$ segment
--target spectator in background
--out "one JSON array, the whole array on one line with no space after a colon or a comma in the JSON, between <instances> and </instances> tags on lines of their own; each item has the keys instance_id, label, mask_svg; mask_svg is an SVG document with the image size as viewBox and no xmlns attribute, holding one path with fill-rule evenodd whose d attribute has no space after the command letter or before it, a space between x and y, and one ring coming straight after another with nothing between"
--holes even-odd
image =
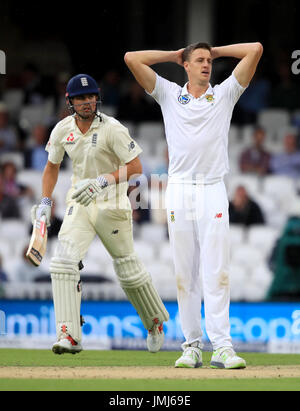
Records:
<instances>
[{"instance_id":1,"label":"spectator in background","mask_svg":"<svg viewBox=\"0 0 300 411\"><path fill-rule=\"evenodd\" d=\"M1 169L0 174L0 214L1 218L5 219L10 218L20 218L20 212L19 205L17 200L18 199L13 196L5 194L4 185L4 179L3 172Z\"/></svg>"},{"instance_id":2,"label":"spectator in background","mask_svg":"<svg viewBox=\"0 0 300 411\"><path fill-rule=\"evenodd\" d=\"M23 105L40 104L44 103L45 95L45 88L43 84L42 77L37 66L33 63L27 63L24 67L21 74L21 78L22 88L24 93Z\"/></svg>"},{"instance_id":3,"label":"spectator in background","mask_svg":"<svg viewBox=\"0 0 300 411\"><path fill-rule=\"evenodd\" d=\"M121 98L116 117L118 120L127 121L131 121L135 123L138 123L146 121L158 121L162 119L161 114L160 108L153 103L145 94L144 90L136 81L131 81L130 84L129 89L127 94Z\"/></svg>"},{"instance_id":4,"label":"spectator in background","mask_svg":"<svg viewBox=\"0 0 300 411\"><path fill-rule=\"evenodd\" d=\"M55 80L55 90L53 95L54 103L54 110L56 119L55 119L53 123L56 124L57 120L66 109L66 101L65 92L67 83L70 77L70 73L62 72L57 75L57 76ZM69 111L68 114L69 116Z\"/></svg>"},{"instance_id":5,"label":"spectator in background","mask_svg":"<svg viewBox=\"0 0 300 411\"><path fill-rule=\"evenodd\" d=\"M143 196L143 192L140 188L140 184L137 180L136 186L132 185L129 185L127 194L129 198L131 205L132 209L133 223L138 224L136 225L141 225L146 222L150 222L150 217L149 204L145 204L145 200L140 196Z\"/></svg>"},{"instance_id":6,"label":"spectator in background","mask_svg":"<svg viewBox=\"0 0 300 411\"><path fill-rule=\"evenodd\" d=\"M299 108L299 99L300 89L299 84L293 81L290 63L284 60L279 62L277 66L277 73L279 78L277 82L278 85L272 88L270 99L270 105L271 107L287 109L287 110L292 111Z\"/></svg>"},{"instance_id":7,"label":"spectator in background","mask_svg":"<svg viewBox=\"0 0 300 411\"><path fill-rule=\"evenodd\" d=\"M283 142L284 148L284 153L275 154L271 157L270 164L270 169L273 174L281 175L286 176L293 178L300 178L300 152L298 148L297 137L295 134L289 133L285 135Z\"/></svg>"},{"instance_id":8,"label":"spectator in background","mask_svg":"<svg viewBox=\"0 0 300 411\"><path fill-rule=\"evenodd\" d=\"M268 291L267 298L269 300L282 301L299 301L300 293L300 203L298 199L290 205L290 209L288 213L286 222L279 237L275 243L268 262L270 268L273 273L273 281Z\"/></svg>"},{"instance_id":9,"label":"spectator in background","mask_svg":"<svg viewBox=\"0 0 300 411\"><path fill-rule=\"evenodd\" d=\"M8 276L4 270L3 267L3 262L2 255L0 255L0 284L4 282L7 282L8 280Z\"/></svg>"},{"instance_id":10,"label":"spectator in background","mask_svg":"<svg viewBox=\"0 0 300 411\"><path fill-rule=\"evenodd\" d=\"M7 161L2 166L2 176L3 180L2 182L3 194L6 198L9 197L10 201L17 205L18 212L18 216L13 216L22 218L21 211L28 201L31 205L34 200L34 192L32 188L28 186L25 186L17 182L17 168L13 162Z\"/></svg>"},{"instance_id":11,"label":"spectator in background","mask_svg":"<svg viewBox=\"0 0 300 411\"><path fill-rule=\"evenodd\" d=\"M104 77L100 85L100 93L102 102L106 106L110 106L117 109L119 105L121 97L120 86L120 75L117 70L111 69L105 73Z\"/></svg>"},{"instance_id":12,"label":"spectator in background","mask_svg":"<svg viewBox=\"0 0 300 411\"><path fill-rule=\"evenodd\" d=\"M53 205L52 205L50 221L51 225L52 226L48 227L48 239L57 238L60 228L62 224L62 219L57 216L56 213L56 203L54 198L53 200Z\"/></svg>"},{"instance_id":13,"label":"spectator in background","mask_svg":"<svg viewBox=\"0 0 300 411\"><path fill-rule=\"evenodd\" d=\"M164 151L163 156L161 160L161 163L156 166L152 172L152 174L164 175L164 174L168 175L169 157L168 148L167 145Z\"/></svg>"},{"instance_id":14,"label":"spectator in background","mask_svg":"<svg viewBox=\"0 0 300 411\"><path fill-rule=\"evenodd\" d=\"M9 113L6 105L2 102L0 102L0 154L4 153L18 150L19 146L18 135L16 130L9 122Z\"/></svg>"},{"instance_id":15,"label":"spectator in background","mask_svg":"<svg viewBox=\"0 0 300 411\"><path fill-rule=\"evenodd\" d=\"M253 141L252 146L243 151L240 157L240 168L241 172L246 173L252 173L260 175L266 175L269 171L271 154L264 148L264 144L266 136L265 130L261 127L257 127L254 131L253 136Z\"/></svg>"},{"instance_id":16,"label":"spectator in background","mask_svg":"<svg viewBox=\"0 0 300 411\"><path fill-rule=\"evenodd\" d=\"M241 224L247 227L254 224L264 224L265 220L262 212L259 206L249 195L245 187L240 185L236 189L233 198L229 203L229 219L230 223L237 224Z\"/></svg>"},{"instance_id":17,"label":"spectator in background","mask_svg":"<svg viewBox=\"0 0 300 411\"><path fill-rule=\"evenodd\" d=\"M0 254L0 298L3 298L5 295L4 283L8 282L8 277L6 273L3 268L2 260L2 256Z\"/></svg>"},{"instance_id":18,"label":"spectator in background","mask_svg":"<svg viewBox=\"0 0 300 411\"><path fill-rule=\"evenodd\" d=\"M270 93L271 89L271 84L269 80L261 75L261 73L257 72L247 88L240 98L236 106L236 112L234 116L237 123L242 124L255 124L256 122L258 113L269 106Z\"/></svg>"},{"instance_id":19,"label":"spectator in background","mask_svg":"<svg viewBox=\"0 0 300 411\"><path fill-rule=\"evenodd\" d=\"M28 244L23 248L22 253L22 255L16 260L14 268L14 278L15 278L17 282L32 282L44 276L44 277L49 279L50 275L47 273L43 272L43 270L39 267L37 267L33 266L31 262L27 259L26 254L28 248Z\"/></svg>"},{"instance_id":20,"label":"spectator in background","mask_svg":"<svg viewBox=\"0 0 300 411\"><path fill-rule=\"evenodd\" d=\"M43 171L47 162L48 158L48 154L45 150L45 146L47 142L49 137L48 130L46 126L40 124L35 126L32 131L32 135L30 137L33 143L32 147L25 152L25 167L30 168L36 170Z\"/></svg>"}]
</instances>

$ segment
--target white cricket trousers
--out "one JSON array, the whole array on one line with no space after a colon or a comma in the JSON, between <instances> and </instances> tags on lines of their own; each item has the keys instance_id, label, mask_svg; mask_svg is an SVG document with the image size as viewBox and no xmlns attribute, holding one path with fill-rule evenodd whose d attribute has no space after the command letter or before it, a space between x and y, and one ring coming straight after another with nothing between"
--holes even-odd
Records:
<instances>
[{"instance_id":1,"label":"white cricket trousers","mask_svg":"<svg viewBox=\"0 0 300 411\"><path fill-rule=\"evenodd\" d=\"M168 223L169 235L175 269L178 305L181 327L185 340L183 347L196 341L202 343L201 312L202 296L204 304L206 332L214 350L226 346L232 346L230 334L229 311L230 298L229 275L229 224L228 199L224 182L220 181L213 184L183 183L169 179L166 194L166 207L168 215Z\"/></svg>"}]
</instances>

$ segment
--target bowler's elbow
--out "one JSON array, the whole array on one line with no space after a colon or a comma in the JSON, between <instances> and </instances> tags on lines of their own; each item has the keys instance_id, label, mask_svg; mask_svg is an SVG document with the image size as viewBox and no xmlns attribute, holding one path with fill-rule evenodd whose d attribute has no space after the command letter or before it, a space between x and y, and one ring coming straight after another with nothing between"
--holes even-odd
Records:
<instances>
[{"instance_id":1,"label":"bowler's elbow","mask_svg":"<svg viewBox=\"0 0 300 411\"><path fill-rule=\"evenodd\" d=\"M254 50L257 55L261 56L263 53L263 45L259 42L255 42L253 46L254 46Z\"/></svg>"},{"instance_id":2,"label":"bowler's elbow","mask_svg":"<svg viewBox=\"0 0 300 411\"><path fill-rule=\"evenodd\" d=\"M126 52L124 56L124 60L127 66L129 66L133 63L134 59L134 54L136 53L132 52Z\"/></svg>"}]
</instances>

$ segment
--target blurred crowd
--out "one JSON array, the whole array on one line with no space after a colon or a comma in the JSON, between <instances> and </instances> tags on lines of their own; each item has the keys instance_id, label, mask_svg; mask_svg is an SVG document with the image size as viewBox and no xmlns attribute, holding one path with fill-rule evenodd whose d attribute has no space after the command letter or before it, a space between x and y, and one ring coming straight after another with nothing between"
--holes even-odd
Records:
<instances>
[{"instance_id":1,"label":"blurred crowd","mask_svg":"<svg viewBox=\"0 0 300 411\"><path fill-rule=\"evenodd\" d=\"M24 203L33 204L36 200L33 187L19 183L17 175L25 169L42 171L47 161L47 154L44 149L51 130L58 121L69 115L65 102L65 91L67 82L71 76L70 73L61 73L55 78L44 77L36 65L29 63L24 68L20 75L7 78L0 100L0 216L3 220L23 218L22 211ZM251 136L235 159L229 161L236 161L235 171L243 175L253 175L263 178L270 175L286 176L296 181L300 176L300 94L298 84L294 82L288 63L280 63L277 68L278 81L274 86L267 78L258 73L237 104L233 117L233 125L240 127L251 125ZM147 122L163 123L159 106L153 101L135 81L129 78L123 78L117 70L111 69L99 81L103 112L112 115L122 122L137 125ZM230 222L245 227L259 224L263 225L267 224L263 209L244 185L240 184L235 189L230 198L229 207ZM271 108L285 110L290 116L290 126L282 136L280 150L273 151L268 143L268 130L258 123L258 116L262 111ZM144 172L148 177L153 173L161 174L167 173L168 157L167 150L162 157L163 161L154 167L143 158ZM138 227L152 221L153 215L148 208L133 208L134 225ZM54 206L52 231L50 235L56 236L62 220L56 215ZM0 295L2 283L9 279L3 270L0 257ZM166 217L162 213L155 221L166 225ZM20 161L15 162L9 154L18 154ZM23 258L21 272L25 273L26 259ZM20 274L20 280L25 277Z\"/></svg>"}]
</instances>

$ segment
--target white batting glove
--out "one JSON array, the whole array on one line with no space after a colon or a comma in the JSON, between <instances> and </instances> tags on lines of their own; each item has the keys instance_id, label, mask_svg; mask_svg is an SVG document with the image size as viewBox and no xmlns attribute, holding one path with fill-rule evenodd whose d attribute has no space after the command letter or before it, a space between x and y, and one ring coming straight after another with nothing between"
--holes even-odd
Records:
<instances>
[{"instance_id":1,"label":"white batting glove","mask_svg":"<svg viewBox=\"0 0 300 411\"><path fill-rule=\"evenodd\" d=\"M31 217L32 223L33 225L35 220L40 220L43 214L46 216L46 223L47 227L50 227L51 211L52 204L53 204L51 199L47 197L43 197L39 205L34 205L31 209Z\"/></svg>"},{"instance_id":2,"label":"white batting glove","mask_svg":"<svg viewBox=\"0 0 300 411\"><path fill-rule=\"evenodd\" d=\"M82 205L87 206L101 193L104 188L108 186L108 182L104 176L100 176L95 179L88 179L82 180L78 183L75 186L76 191L73 193L72 198Z\"/></svg>"}]
</instances>

